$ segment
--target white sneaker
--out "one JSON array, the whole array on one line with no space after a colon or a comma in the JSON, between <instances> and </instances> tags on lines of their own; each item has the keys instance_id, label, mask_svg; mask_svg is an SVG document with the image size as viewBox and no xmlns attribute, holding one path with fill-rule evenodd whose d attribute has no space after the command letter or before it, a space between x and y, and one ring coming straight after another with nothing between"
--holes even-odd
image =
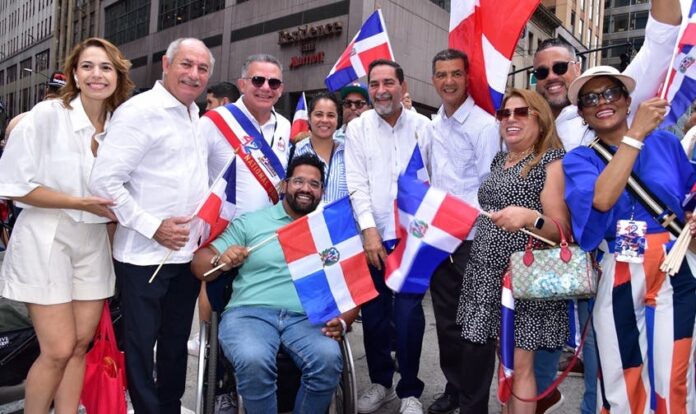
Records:
<instances>
[{"instance_id":1,"label":"white sneaker","mask_svg":"<svg viewBox=\"0 0 696 414\"><path fill-rule=\"evenodd\" d=\"M200 338L198 333L196 333L196 335L187 342L187 346L189 355L196 356L198 356L200 347Z\"/></svg>"},{"instance_id":2,"label":"white sneaker","mask_svg":"<svg viewBox=\"0 0 696 414\"><path fill-rule=\"evenodd\" d=\"M422 403L415 397L409 397L401 400L401 403L399 413L406 414L423 414Z\"/></svg>"},{"instance_id":3,"label":"white sneaker","mask_svg":"<svg viewBox=\"0 0 696 414\"><path fill-rule=\"evenodd\" d=\"M376 411L384 404L396 398L396 394L393 388L387 388L379 384L373 384L358 398L358 413L371 413Z\"/></svg>"}]
</instances>

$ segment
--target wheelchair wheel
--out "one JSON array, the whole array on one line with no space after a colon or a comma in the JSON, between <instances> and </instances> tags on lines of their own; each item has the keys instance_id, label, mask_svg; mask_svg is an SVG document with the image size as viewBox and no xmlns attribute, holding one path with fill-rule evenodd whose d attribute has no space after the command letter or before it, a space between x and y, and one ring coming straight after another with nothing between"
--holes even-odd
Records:
<instances>
[{"instance_id":1,"label":"wheelchair wheel","mask_svg":"<svg viewBox=\"0 0 696 414\"><path fill-rule=\"evenodd\" d=\"M357 388L355 372L351 348L347 338L341 341L341 348L343 359L343 369L341 375L341 379L337 388L329 410L330 414L357 414Z\"/></svg>"}]
</instances>

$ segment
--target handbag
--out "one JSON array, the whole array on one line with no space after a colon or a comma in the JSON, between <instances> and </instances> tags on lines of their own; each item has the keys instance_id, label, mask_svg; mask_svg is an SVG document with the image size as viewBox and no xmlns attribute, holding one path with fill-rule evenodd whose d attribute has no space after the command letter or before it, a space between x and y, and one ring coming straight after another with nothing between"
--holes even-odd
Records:
<instances>
[{"instance_id":1,"label":"handbag","mask_svg":"<svg viewBox=\"0 0 696 414\"><path fill-rule=\"evenodd\" d=\"M126 398L126 380L124 354L118 350L109 307L106 300L100 320L95 332L93 346L86 356L86 362L83 389L81 395L81 401L86 410L87 414L125 414L127 409Z\"/></svg>"},{"instance_id":2,"label":"handbag","mask_svg":"<svg viewBox=\"0 0 696 414\"><path fill-rule=\"evenodd\" d=\"M545 249L533 249L533 241L530 235L524 251L513 253L510 258L510 267L513 297L517 299L534 300L554 300L577 299L594 297L596 293L598 268L593 253L583 251L577 244L569 244L561 227L557 222L553 221L559 230L561 237L560 247L556 247Z\"/></svg>"}]
</instances>

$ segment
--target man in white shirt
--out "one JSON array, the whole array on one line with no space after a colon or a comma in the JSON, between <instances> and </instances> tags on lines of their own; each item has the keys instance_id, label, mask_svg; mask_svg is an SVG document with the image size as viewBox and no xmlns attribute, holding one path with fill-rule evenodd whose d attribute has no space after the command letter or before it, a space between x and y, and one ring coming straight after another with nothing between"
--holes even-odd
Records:
<instances>
[{"instance_id":1,"label":"man in white shirt","mask_svg":"<svg viewBox=\"0 0 696 414\"><path fill-rule=\"evenodd\" d=\"M119 221L114 240L113 252L118 285L122 303L127 380L131 400L136 413L179 413L185 388L187 355L186 346L200 283L191 273L190 263L200 235L197 220L191 220L194 211L206 195L208 184L207 159L207 143L198 130L198 107L193 100L204 92L214 64L214 58L206 46L198 39L184 38L171 43L162 59L163 77L151 90L133 97L116 110L92 171L89 187L92 193L116 201L113 210ZM148 282L159 263L165 263L152 283ZM156 363L152 363L154 345L157 344ZM157 383L153 376L153 370L157 375Z\"/></svg>"},{"instance_id":2,"label":"man in white shirt","mask_svg":"<svg viewBox=\"0 0 696 414\"><path fill-rule=\"evenodd\" d=\"M427 129L430 140L430 177L432 185L445 190L478 208L478 188L490 171L490 165L495 155L501 148L501 140L494 117L476 105L468 93L468 57L463 52L453 49L445 49L434 56L432 64L432 83L442 102L436 117ZM450 413L459 407L462 413L486 412L488 407L489 382L482 381L480 376L469 373L491 371L495 361L495 343L476 344L461 340L461 327L455 322L464 271L468 262L472 242L475 232L475 228L458 249L435 270L430 284L440 355L440 367L447 381L444 393L427 409L430 414Z\"/></svg>"},{"instance_id":3,"label":"man in white shirt","mask_svg":"<svg viewBox=\"0 0 696 414\"><path fill-rule=\"evenodd\" d=\"M558 39L550 39L541 43L535 53L533 64L537 82L536 89L549 103L556 118L556 128L567 152L578 146L589 144L595 137L594 132L583 123L576 106L570 104L567 95L569 84L581 74L581 65L573 47ZM670 64L674 46L677 40L681 18L681 8L678 0L653 0L645 32L645 42L624 73L639 81L631 97L631 112L635 113L638 105L645 100L655 96ZM581 408L583 414L596 412L597 361L593 333L590 328L584 347L583 358L585 376L585 392ZM560 352L540 350L535 353L535 372L537 380L537 388L541 393L550 385L556 374ZM562 404L563 398L557 389L547 397L537 403L537 413L551 412ZM586 323L589 313L589 301L578 301L578 313L581 327ZM629 114L629 123L633 119Z\"/></svg>"},{"instance_id":4,"label":"man in white shirt","mask_svg":"<svg viewBox=\"0 0 696 414\"><path fill-rule=\"evenodd\" d=\"M424 385L417 377L425 322L422 306L423 294L392 293L384 282L384 264L387 254L383 242L394 238L394 200L396 196L398 175L406 168L424 127L429 124L429 120L416 112L405 110L401 103L403 93L408 90L402 69L396 62L380 59L370 63L368 74L368 90L374 109L366 111L358 118L351 121L347 128L345 154L346 178L354 212L360 228L372 276L379 293L378 297L362 306L364 341L369 373L372 385L358 400L358 412L365 413L376 411L380 406L398 396L402 399L400 413L422 413L422 405L418 399L422 393ZM396 337L396 354L401 378L395 392L392 386L394 366L390 353L393 335ZM428 151L424 141L420 144L422 152Z\"/></svg>"},{"instance_id":5,"label":"man in white shirt","mask_svg":"<svg viewBox=\"0 0 696 414\"><path fill-rule=\"evenodd\" d=\"M210 179L214 179L235 154L235 149L212 119L218 119L216 113L221 116L223 126L230 126L230 115L228 107L233 104L251 124L251 128L257 131L270 149L265 158L276 157L279 163L278 171L266 168L267 164L259 163L263 174L260 176L253 173L238 152L234 162L236 166L236 209L234 217L276 204L272 196L260 182L266 177L272 180L284 175L289 151L290 122L284 117L276 112L273 107L283 93L282 70L281 63L274 56L266 54L257 54L248 57L243 65L238 85L242 95L236 102L213 109L200 119L199 131L208 141L208 163Z\"/></svg>"}]
</instances>

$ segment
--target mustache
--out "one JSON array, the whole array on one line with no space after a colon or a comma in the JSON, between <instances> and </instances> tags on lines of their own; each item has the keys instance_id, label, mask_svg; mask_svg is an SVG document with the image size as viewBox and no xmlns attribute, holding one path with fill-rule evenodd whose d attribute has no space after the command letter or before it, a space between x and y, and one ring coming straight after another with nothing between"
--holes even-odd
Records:
<instances>
[{"instance_id":1,"label":"mustache","mask_svg":"<svg viewBox=\"0 0 696 414\"><path fill-rule=\"evenodd\" d=\"M183 80L181 81L189 86L196 87L200 86L200 80L196 79L188 78L189 77L181 79Z\"/></svg>"},{"instance_id":2,"label":"mustache","mask_svg":"<svg viewBox=\"0 0 696 414\"><path fill-rule=\"evenodd\" d=\"M393 97L391 93L387 92L383 92L383 93L375 95L375 100L391 100Z\"/></svg>"}]
</instances>

